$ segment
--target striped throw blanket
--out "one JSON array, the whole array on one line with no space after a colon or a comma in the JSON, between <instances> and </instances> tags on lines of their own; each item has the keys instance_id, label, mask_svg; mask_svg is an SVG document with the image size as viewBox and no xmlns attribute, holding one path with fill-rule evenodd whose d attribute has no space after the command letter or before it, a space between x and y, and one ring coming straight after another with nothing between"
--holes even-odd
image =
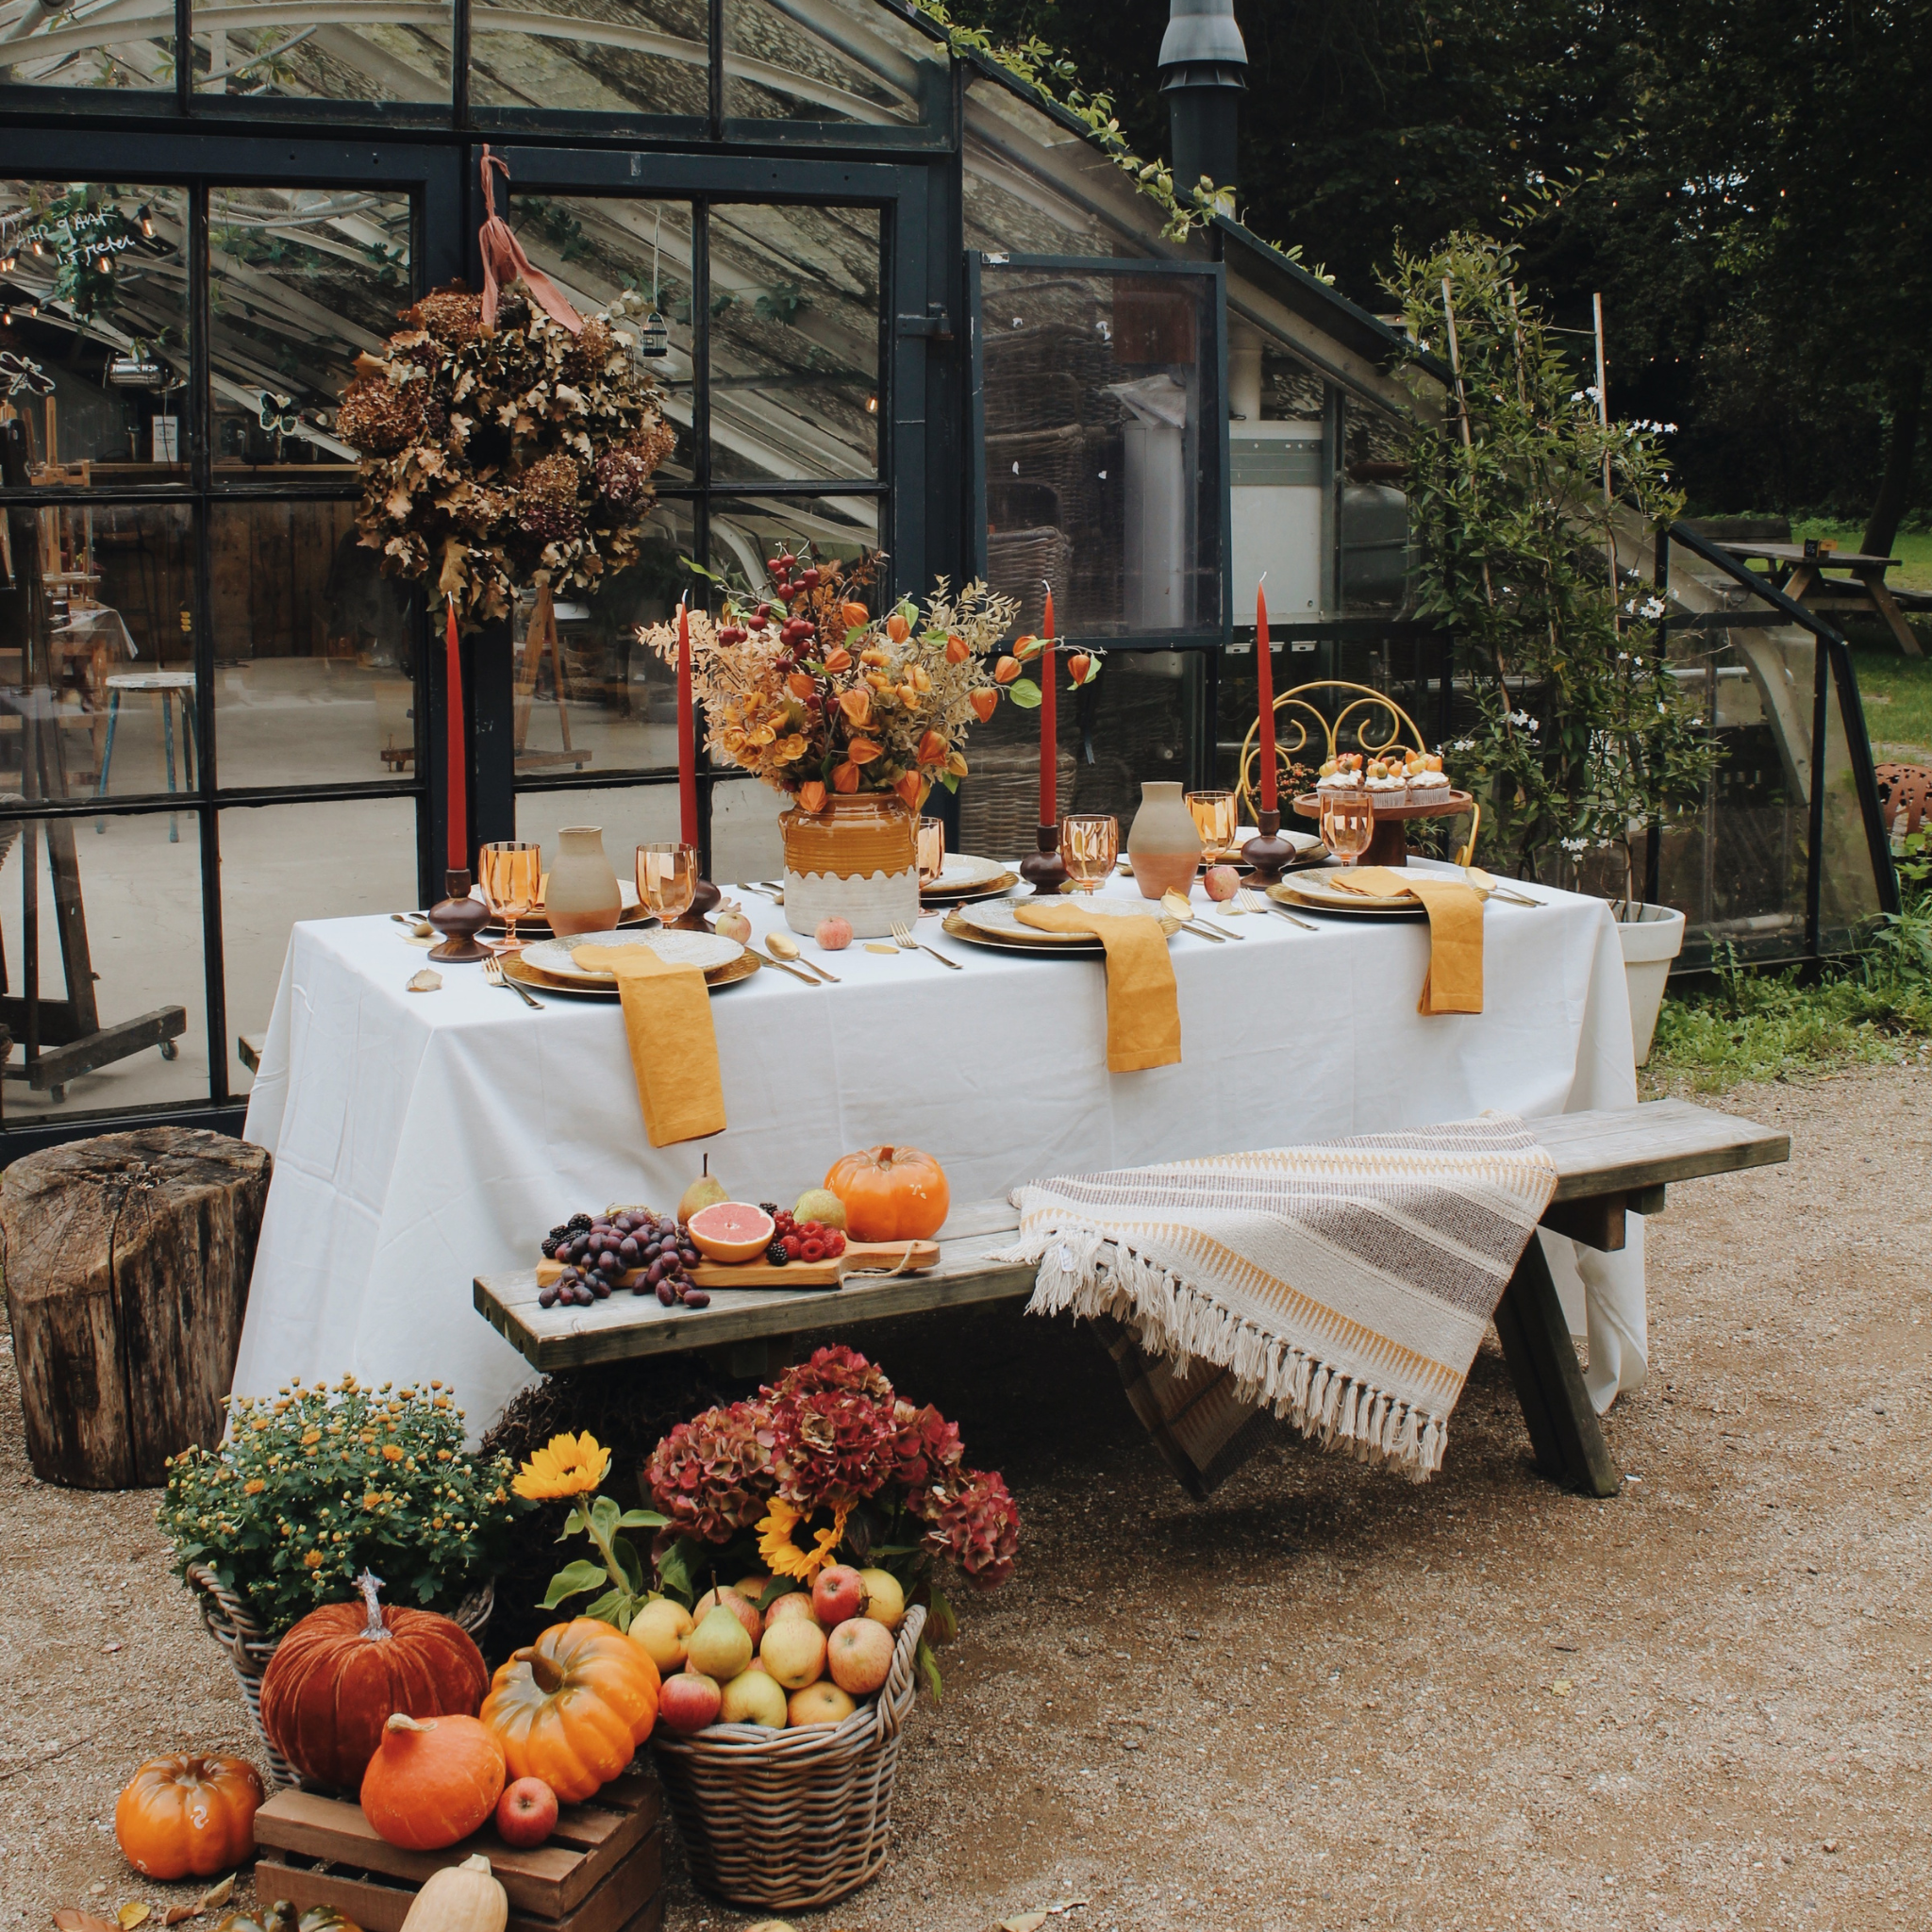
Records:
<instances>
[{"instance_id":1,"label":"striped throw blanket","mask_svg":"<svg viewBox=\"0 0 1932 1932\"><path fill-rule=\"evenodd\" d=\"M1519 1118L1491 1115L1420 1130L1035 1182L1019 1190L1020 1239L998 1258L1038 1265L1029 1313L1071 1313L1094 1319L1121 1371L1134 1407L1191 1491L1204 1495L1253 1450L1273 1413L1316 1441L1424 1479L1441 1464L1447 1424L1486 1326L1556 1187L1556 1168Z\"/></svg>"}]
</instances>

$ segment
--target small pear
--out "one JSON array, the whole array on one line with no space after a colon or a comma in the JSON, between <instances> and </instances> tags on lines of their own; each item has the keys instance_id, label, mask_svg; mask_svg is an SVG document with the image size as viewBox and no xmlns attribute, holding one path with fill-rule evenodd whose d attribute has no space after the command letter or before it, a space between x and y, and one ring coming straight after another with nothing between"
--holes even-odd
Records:
<instances>
[{"instance_id":1,"label":"small pear","mask_svg":"<svg viewBox=\"0 0 1932 1932\"><path fill-rule=\"evenodd\" d=\"M708 1155L704 1158L702 1175L691 1184L680 1198L676 1211L676 1218L680 1224L688 1224L692 1217L707 1208L729 1199L729 1193L722 1182L708 1174Z\"/></svg>"},{"instance_id":2,"label":"small pear","mask_svg":"<svg viewBox=\"0 0 1932 1932\"><path fill-rule=\"evenodd\" d=\"M687 1651L689 1668L726 1684L744 1672L754 1652L750 1636L731 1610L719 1604L705 1616L688 1641Z\"/></svg>"}]
</instances>

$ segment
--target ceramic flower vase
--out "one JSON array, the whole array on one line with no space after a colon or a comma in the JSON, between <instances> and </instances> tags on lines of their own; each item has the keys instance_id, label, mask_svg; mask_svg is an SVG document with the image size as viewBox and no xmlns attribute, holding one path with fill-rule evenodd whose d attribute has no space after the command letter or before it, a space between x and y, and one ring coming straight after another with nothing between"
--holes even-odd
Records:
<instances>
[{"instance_id":1,"label":"ceramic flower vase","mask_svg":"<svg viewBox=\"0 0 1932 1932\"><path fill-rule=\"evenodd\" d=\"M554 934L560 936L613 930L623 908L619 882L604 850L601 828L592 826L564 827L558 833L558 849L547 874L544 911Z\"/></svg>"},{"instance_id":2,"label":"ceramic flower vase","mask_svg":"<svg viewBox=\"0 0 1932 1932\"><path fill-rule=\"evenodd\" d=\"M1168 889L1189 893L1203 854L1200 834L1184 802L1180 782L1143 782L1141 803L1128 834L1127 852L1139 888L1145 898L1158 900Z\"/></svg>"},{"instance_id":3,"label":"ceramic flower vase","mask_svg":"<svg viewBox=\"0 0 1932 1932\"><path fill-rule=\"evenodd\" d=\"M917 816L892 792L830 795L824 809L812 814L795 807L780 815L785 858L785 916L792 930L809 936L827 916L845 918L857 938L889 938L894 921L910 925L920 913L916 848Z\"/></svg>"}]
</instances>

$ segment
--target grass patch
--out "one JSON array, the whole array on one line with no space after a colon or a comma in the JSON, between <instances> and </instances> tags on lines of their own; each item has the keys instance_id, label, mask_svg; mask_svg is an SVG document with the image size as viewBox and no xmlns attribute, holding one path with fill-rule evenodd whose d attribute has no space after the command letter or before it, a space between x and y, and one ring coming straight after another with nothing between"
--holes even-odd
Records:
<instances>
[{"instance_id":1,"label":"grass patch","mask_svg":"<svg viewBox=\"0 0 1932 1932\"><path fill-rule=\"evenodd\" d=\"M1862 706L1875 758L1882 763L1890 757L1903 757L1906 761L1920 761L1932 748L1932 658L1907 659L1889 639L1883 647L1854 648L1853 658Z\"/></svg>"}]
</instances>

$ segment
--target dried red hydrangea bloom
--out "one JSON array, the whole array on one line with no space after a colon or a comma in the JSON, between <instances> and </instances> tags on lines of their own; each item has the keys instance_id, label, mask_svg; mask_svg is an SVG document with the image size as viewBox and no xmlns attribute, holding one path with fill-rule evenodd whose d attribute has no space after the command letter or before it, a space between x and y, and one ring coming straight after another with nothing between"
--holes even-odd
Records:
<instances>
[{"instance_id":1,"label":"dried red hydrangea bloom","mask_svg":"<svg viewBox=\"0 0 1932 1932\"><path fill-rule=\"evenodd\" d=\"M928 1490L921 1499L919 1512L931 1524L924 1544L937 1555L952 1555L974 1585L986 1590L1006 1582L1014 1572L1019 1538L1019 1514L1002 1477L995 1472L966 1472L958 1482Z\"/></svg>"},{"instance_id":2,"label":"dried red hydrangea bloom","mask_svg":"<svg viewBox=\"0 0 1932 1932\"><path fill-rule=\"evenodd\" d=\"M957 1425L947 1422L931 1404L917 1408L901 1399L894 1405L895 1440L893 1479L916 1495L958 1468L963 1457L963 1446Z\"/></svg>"},{"instance_id":3,"label":"dried red hydrangea bloom","mask_svg":"<svg viewBox=\"0 0 1932 1932\"><path fill-rule=\"evenodd\" d=\"M818 1349L807 1362L790 1367L778 1381L762 1391L768 1399L775 1401L819 1391L839 1391L864 1395L890 1407L893 1400L892 1386L882 1371L857 1351L841 1345Z\"/></svg>"},{"instance_id":4,"label":"dried red hydrangea bloom","mask_svg":"<svg viewBox=\"0 0 1932 1932\"><path fill-rule=\"evenodd\" d=\"M890 1403L837 1388L813 1390L782 1397L772 1405L775 1433L774 1468L779 1494L801 1509L871 1497L891 1478L896 1459L897 1428Z\"/></svg>"},{"instance_id":5,"label":"dried red hydrangea bloom","mask_svg":"<svg viewBox=\"0 0 1932 1932\"><path fill-rule=\"evenodd\" d=\"M643 1474L658 1508L673 1519L673 1530L710 1542L725 1541L733 1532L752 1525L762 1516L774 1488L774 1430L771 1416L762 1404L743 1402L711 1409L675 1428L656 1446Z\"/></svg>"}]
</instances>

